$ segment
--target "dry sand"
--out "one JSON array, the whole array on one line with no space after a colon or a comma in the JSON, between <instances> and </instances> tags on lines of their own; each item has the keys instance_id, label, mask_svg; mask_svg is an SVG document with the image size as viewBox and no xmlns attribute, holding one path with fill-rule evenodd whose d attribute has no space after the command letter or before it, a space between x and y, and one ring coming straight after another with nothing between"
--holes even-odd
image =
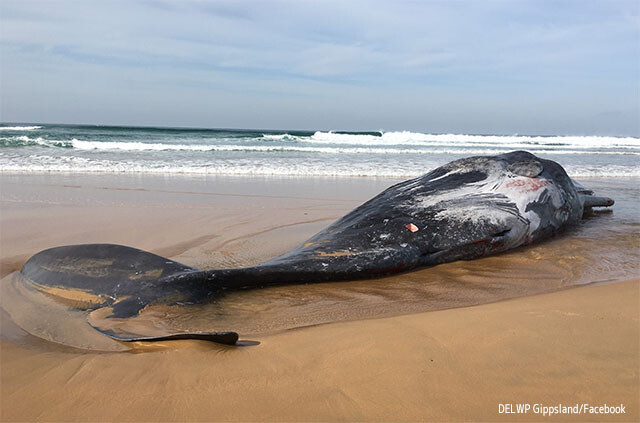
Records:
<instances>
[{"instance_id":1,"label":"dry sand","mask_svg":"<svg viewBox=\"0 0 640 423\"><path fill-rule=\"evenodd\" d=\"M487 282L464 275L478 269L512 264L511 274L517 273L521 255L539 259L549 287L561 291L470 307L327 324L290 330L267 331L242 338L260 342L256 346L228 347L192 340L138 345L126 352L84 351L41 340L18 328L7 313L0 314L2 325L0 344L0 420L7 421L370 421L549 420L539 414L499 414L499 403L623 405L627 414L606 416L591 414L555 416L551 419L639 421L640 282L636 280L570 289L573 267L560 263L554 274L534 249L481 262L450 266L404 278L441 277L458 278L458 289ZM0 262L4 276L18 269L30 255L46 247L79 242L111 242L134 245L198 267L248 265L281 253L388 185L391 181L346 182L348 189L336 190L345 181L321 180L313 182L269 181L250 182L218 178L214 187L208 181L125 178L105 182L99 177L3 176L0 223ZM527 267L523 283L536 278L534 267ZM545 245L562 252L569 244ZM506 297L531 293L512 289ZM569 254L561 260L583 262Z\"/></svg>"}]
</instances>

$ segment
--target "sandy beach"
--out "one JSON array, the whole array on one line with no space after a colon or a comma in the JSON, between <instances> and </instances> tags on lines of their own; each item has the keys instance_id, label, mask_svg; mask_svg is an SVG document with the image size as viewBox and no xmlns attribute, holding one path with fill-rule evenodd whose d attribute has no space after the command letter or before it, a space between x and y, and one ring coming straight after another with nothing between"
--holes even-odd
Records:
<instances>
[{"instance_id":1,"label":"sandy beach","mask_svg":"<svg viewBox=\"0 0 640 423\"><path fill-rule=\"evenodd\" d=\"M126 345L109 340L86 325L85 316L40 294L22 289L14 274L31 255L45 248L74 243L107 242L134 246L202 269L252 265L285 252L396 181L382 178L289 178L186 177L50 174L3 174L0 210L0 269L3 277L0 349L1 421L475 421L518 420L637 421L640 417L638 236L634 217L637 191L632 180L591 180L591 186L621 199L613 213L592 217L564 235L536 246L474 261L453 263L381 280L273 288L230 295L217 305L162 311L170 328L204 330L214 324L238 330L246 346L227 347L195 340ZM579 404L625 406L625 414L591 414L543 416L532 411L520 415L500 413L502 403L550 406Z\"/></svg>"}]
</instances>

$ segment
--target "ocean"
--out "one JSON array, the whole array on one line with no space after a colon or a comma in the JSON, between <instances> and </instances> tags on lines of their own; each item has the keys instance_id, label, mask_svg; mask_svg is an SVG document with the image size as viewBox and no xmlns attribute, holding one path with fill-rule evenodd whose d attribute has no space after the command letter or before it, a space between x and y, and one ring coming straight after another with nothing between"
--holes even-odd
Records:
<instances>
[{"instance_id":1,"label":"ocean","mask_svg":"<svg viewBox=\"0 0 640 423\"><path fill-rule=\"evenodd\" d=\"M538 156L560 162L572 177L640 177L640 138L596 136L434 134L404 131L375 131L369 132L209 129L5 123L0 125L0 172L135 173L215 175L410 177L420 175L449 161L473 155L493 155L515 150L526 150Z\"/></svg>"}]
</instances>

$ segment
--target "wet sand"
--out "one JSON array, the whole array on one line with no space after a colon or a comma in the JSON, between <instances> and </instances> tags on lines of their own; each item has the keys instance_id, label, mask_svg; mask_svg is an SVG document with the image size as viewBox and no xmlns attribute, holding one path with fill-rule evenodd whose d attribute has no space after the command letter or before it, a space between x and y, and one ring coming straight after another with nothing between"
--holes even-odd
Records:
<instances>
[{"instance_id":1,"label":"wet sand","mask_svg":"<svg viewBox=\"0 0 640 423\"><path fill-rule=\"evenodd\" d=\"M230 295L216 303L189 309L160 309L163 322L173 329L238 329L242 339L261 343L235 349L194 341L133 345L133 349L94 333L84 322L86 316L22 288L15 273L29 256L44 248L73 243L108 242L135 246L199 268L248 266L283 253L394 182L388 179L175 177L70 175L1 175L0 268L2 275L2 328L0 341L1 417L3 421L228 420L514 420L514 415L498 415L498 402L626 404L627 414L608 418L633 421L638 419L639 318L638 273L638 181L620 180L588 181L593 188L619 200L614 213L594 216L562 236L539 245L480 260L454 263L375 281L279 287ZM572 416L579 420L603 420L601 415ZM542 419L532 413L517 418Z\"/></svg>"}]
</instances>

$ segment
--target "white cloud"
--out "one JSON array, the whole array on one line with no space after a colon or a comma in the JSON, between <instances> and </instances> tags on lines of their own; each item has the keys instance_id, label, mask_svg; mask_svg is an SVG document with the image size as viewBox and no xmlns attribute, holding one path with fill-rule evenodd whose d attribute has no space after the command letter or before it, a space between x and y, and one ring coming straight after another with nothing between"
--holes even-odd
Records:
<instances>
[{"instance_id":1,"label":"white cloud","mask_svg":"<svg viewBox=\"0 0 640 423\"><path fill-rule=\"evenodd\" d=\"M556 131L575 132L595 117L606 123L611 110L617 110L615 127L621 132L638 132L640 34L636 2L542 2L538 1L498 2L278 1L105 2L75 1L40 2L4 0L0 5L2 120L63 120L71 123L80 112L86 121L92 119L116 123L124 115L117 110L117 101L123 101L130 123L151 118L179 126L183 121L202 126L336 127L357 129L386 128L427 130L493 132L549 132L541 118L533 124L532 111L548 120L546 126ZM180 108L156 106L161 99L180 99ZM238 117L246 110L257 110L244 125ZM217 110L213 122L199 108ZM146 107L158 115L139 112ZM588 99L598 104L582 104Z\"/></svg>"}]
</instances>

